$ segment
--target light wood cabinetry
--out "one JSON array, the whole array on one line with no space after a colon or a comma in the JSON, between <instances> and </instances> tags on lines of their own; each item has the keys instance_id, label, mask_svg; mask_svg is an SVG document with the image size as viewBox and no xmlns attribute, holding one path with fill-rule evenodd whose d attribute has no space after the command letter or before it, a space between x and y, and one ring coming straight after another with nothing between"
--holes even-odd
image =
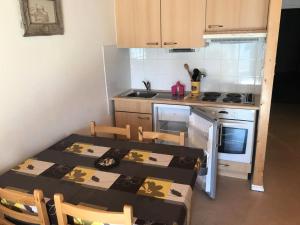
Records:
<instances>
[{"instance_id":1,"label":"light wood cabinetry","mask_svg":"<svg viewBox=\"0 0 300 225\"><path fill-rule=\"evenodd\" d=\"M152 103L147 101L141 100L132 100L120 99L116 99L114 100L115 110L115 122L117 127L124 127L128 124L130 125L131 133L131 139L134 140L138 140L138 126L142 126L144 131L152 131Z\"/></svg>"},{"instance_id":2,"label":"light wood cabinetry","mask_svg":"<svg viewBox=\"0 0 300 225\"><path fill-rule=\"evenodd\" d=\"M117 35L117 41L118 47L131 48L144 48L151 47L156 48L161 47L161 33L160 10L160 0L116 0L116 13Z\"/></svg>"},{"instance_id":3,"label":"light wood cabinetry","mask_svg":"<svg viewBox=\"0 0 300 225\"><path fill-rule=\"evenodd\" d=\"M116 16L117 38L117 46L123 48L132 48L136 47L145 48L185 48L200 47L204 45L203 36L205 28L205 14L206 0L116 0Z\"/></svg>"},{"instance_id":4,"label":"light wood cabinetry","mask_svg":"<svg viewBox=\"0 0 300 225\"><path fill-rule=\"evenodd\" d=\"M146 101L140 100L131 100L121 99L119 100L115 100L114 103L115 107L115 111L128 112L144 113L148 114L152 114L152 104Z\"/></svg>"},{"instance_id":5,"label":"light wood cabinetry","mask_svg":"<svg viewBox=\"0 0 300 225\"><path fill-rule=\"evenodd\" d=\"M203 35L205 28L205 14L206 0L161 0L161 17L162 43L162 47L167 48L178 48L201 47L204 45Z\"/></svg>"},{"instance_id":6,"label":"light wood cabinetry","mask_svg":"<svg viewBox=\"0 0 300 225\"><path fill-rule=\"evenodd\" d=\"M270 0L240 0L242 1L242 3L240 7L240 22L241 20L240 26L241 28L251 30L266 30L267 28L268 15L269 7Z\"/></svg>"},{"instance_id":7,"label":"light wood cabinetry","mask_svg":"<svg viewBox=\"0 0 300 225\"><path fill-rule=\"evenodd\" d=\"M143 130L146 131L152 131L152 114L133 113L129 112L115 112L115 116L116 126L121 127L123 127L127 125L125 124L129 124L131 129L131 139L134 140L138 140L138 127L143 127Z\"/></svg>"},{"instance_id":8,"label":"light wood cabinetry","mask_svg":"<svg viewBox=\"0 0 300 225\"><path fill-rule=\"evenodd\" d=\"M210 32L217 31L249 31L266 30L267 26L269 3L270 0L207 0L206 19L206 31Z\"/></svg>"},{"instance_id":9,"label":"light wood cabinetry","mask_svg":"<svg viewBox=\"0 0 300 225\"><path fill-rule=\"evenodd\" d=\"M218 174L222 176L226 176L231 177L243 179L248 179L248 174L251 173L251 164L246 163L232 162L234 161L219 160L218 163Z\"/></svg>"}]
</instances>

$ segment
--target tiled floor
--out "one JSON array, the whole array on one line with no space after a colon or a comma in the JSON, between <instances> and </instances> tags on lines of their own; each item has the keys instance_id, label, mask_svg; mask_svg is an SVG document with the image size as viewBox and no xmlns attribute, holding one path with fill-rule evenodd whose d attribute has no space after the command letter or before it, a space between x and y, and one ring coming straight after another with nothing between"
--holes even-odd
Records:
<instances>
[{"instance_id":1,"label":"tiled floor","mask_svg":"<svg viewBox=\"0 0 300 225\"><path fill-rule=\"evenodd\" d=\"M203 193L195 191L193 200L192 221L192 225L300 225L300 117L300 105L296 105L274 104L272 108L267 157L265 172L265 193L258 193L250 191L248 182L230 178L218 177L218 185L217 198L213 201L207 198Z\"/></svg>"}]
</instances>

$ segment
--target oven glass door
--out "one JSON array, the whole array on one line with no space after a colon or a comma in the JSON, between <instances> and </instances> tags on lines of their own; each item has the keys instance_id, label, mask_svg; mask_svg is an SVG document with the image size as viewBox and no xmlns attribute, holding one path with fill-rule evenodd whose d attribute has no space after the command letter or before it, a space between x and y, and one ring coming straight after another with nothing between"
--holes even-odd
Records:
<instances>
[{"instance_id":1,"label":"oven glass door","mask_svg":"<svg viewBox=\"0 0 300 225\"><path fill-rule=\"evenodd\" d=\"M219 158L223 160L227 160L247 163L251 163L252 159L253 146L254 138L254 122L242 121L238 121L222 120L222 132L219 149Z\"/></svg>"},{"instance_id":2,"label":"oven glass door","mask_svg":"<svg viewBox=\"0 0 300 225\"><path fill-rule=\"evenodd\" d=\"M221 146L219 148L219 152L223 153L232 154L245 154L246 152L248 133L248 129L244 128L223 127L222 132Z\"/></svg>"}]
</instances>

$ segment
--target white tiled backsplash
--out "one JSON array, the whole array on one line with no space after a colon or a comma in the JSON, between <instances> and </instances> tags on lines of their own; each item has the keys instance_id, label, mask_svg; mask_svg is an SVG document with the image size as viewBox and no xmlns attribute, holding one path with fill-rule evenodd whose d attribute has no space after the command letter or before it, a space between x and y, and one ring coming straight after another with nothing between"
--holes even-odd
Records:
<instances>
[{"instance_id":1,"label":"white tiled backsplash","mask_svg":"<svg viewBox=\"0 0 300 225\"><path fill-rule=\"evenodd\" d=\"M201 87L201 91L241 92L254 93L260 93L263 70L263 63L265 47L265 40L254 40L246 42L213 42L204 48L196 49L196 52L188 53L169 53L169 49L130 49L131 73L131 84L132 88L144 88L142 80L150 80L153 89L164 90L169 90L172 85L178 81L180 81L186 85L187 90L190 90L190 80L188 75L183 66L186 62L190 65L191 69L198 68L206 73L207 77L202 80Z\"/></svg>"}]
</instances>

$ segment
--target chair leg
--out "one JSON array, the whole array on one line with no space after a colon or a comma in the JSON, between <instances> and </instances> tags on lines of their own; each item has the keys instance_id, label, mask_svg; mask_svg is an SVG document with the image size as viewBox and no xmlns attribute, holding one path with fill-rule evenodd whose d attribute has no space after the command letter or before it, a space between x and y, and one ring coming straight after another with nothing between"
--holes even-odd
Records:
<instances>
[{"instance_id":1,"label":"chair leg","mask_svg":"<svg viewBox=\"0 0 300 225\"><path fill-rule=\"evenodd\" d=\"M138 127L138 137L140 142L143 142L143 128L142 127Z\"/></svg>"},{"instance_id":2,"label":"chair leg","mask_svg":"<svg viewBox=\"0 0 300 225\"><path fill-rule=\"evenodd\" d=\"M93 122L90 122L90 128L91 136L96 136L96 132L95 129L96 125L95 121L91 121Z\"/></svg>"},{"instance_id":3,"label":"chair leg","mask_svg":"<svg viewBox=\"0 0 300 225\"><path fill-rule=\"evenodd\" d=\"M131 138L131 134L130 125L126 125L126 137L129 141Z\"/></svg>"}]
</instances>

